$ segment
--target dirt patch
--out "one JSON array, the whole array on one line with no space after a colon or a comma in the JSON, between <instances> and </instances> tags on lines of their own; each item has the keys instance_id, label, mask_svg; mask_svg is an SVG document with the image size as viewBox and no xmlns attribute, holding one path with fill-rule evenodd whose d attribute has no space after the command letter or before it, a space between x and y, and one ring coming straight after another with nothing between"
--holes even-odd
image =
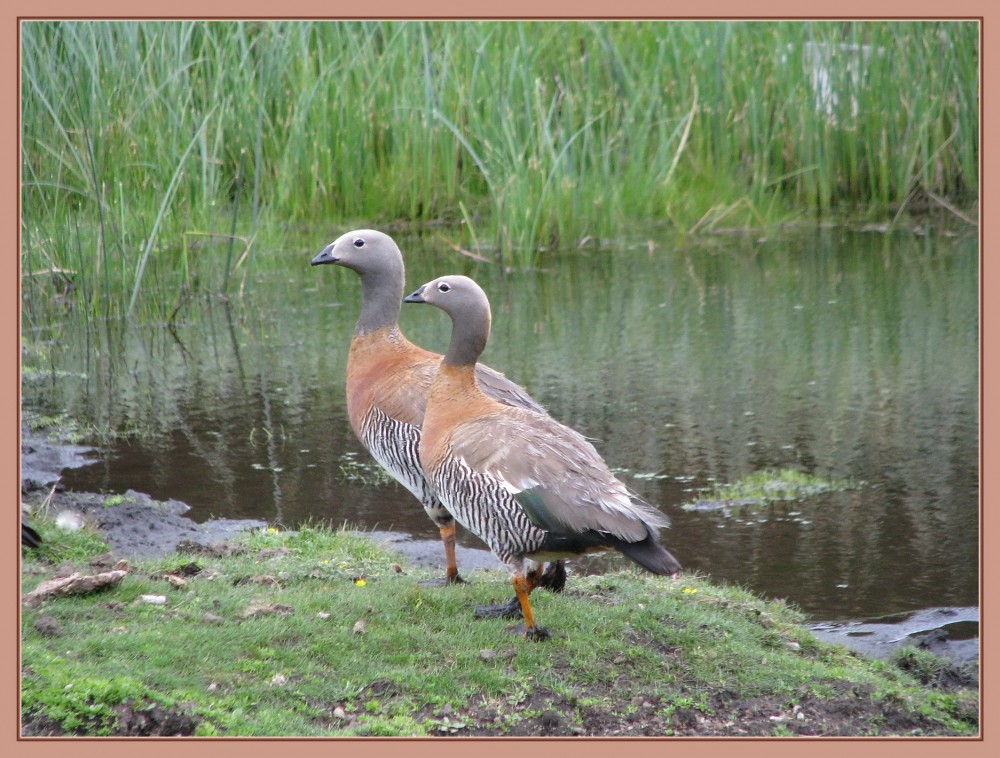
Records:
<instances>
[{"instance_id":1,"label":"dirt patch","mask_svg":"<svg viewBox=\"0 0 1000 758\"><path fill-rule=\"evenodd\" d=\"M118 707L117 712L119 727L118 733L122 736L188 736L193 735L199 720L190 714L175 708L164 709L156 705L140 707L130 705Z\"/></svg>"},{"instance_id":2,"label":"dirt patch","mask_svg":"<svg viewBox=\"0 0 1000 758\"><path fill-rule=\"evenodd\" d=\"M768 698L734 699L733 694L724 690L710 694L710 708L683 707L657 697L638 696L608 709L581 704L600 694L594 689L587 698L576 697L568 699L548 689L538 688L519 702L503 708L472 702L467 707L433 712L427 710L414 714L416 720L431 728L433 734L443 737L562 737L591 736L616 737L762 737L777 736L854 737L870 735L897 736L954 736L949 730L925 716L906 712L901 703L873 700L872 693L856 687L833 699L820 699L807 692L793 704ZM132 704L115 709L115 721L108 736L188 736L193 734L200 719L181 709L139 704ZM357 726L369 700L384 704L396 695L391 682L378 680L354 702L354 710L346 711L343 704L331 706L331 724ZM22 725L22 736L67 736L55 722L46 718L28 718ZM979 710L970 706L967 712L956 716L978 726Z\"/></svg>"},{"instance_id":3,"label":"dirt patch","mask_svg":"<svg viewBox=\"0 0 1000 758\"><path fill-rule=\"evenodd\" d=\"M96 529L107 543L114 558L142 558L161 557L177 552L179 547L196 545L209 546L225 543L241 532L267 527L266 521L247 519L215 519L199 524L184 516L190 507L176 500L158 501L143 493L129 490L123 495L112 496L92 493L59 492L58 487L55 492L40 490L23 493L23 502L37 509L46 500L46 507L52 514L74 514L84 523Z\"/></svg>"},{"instance_id":4,"label":"dirt patch","mask_svg":"<svg viewBox=\"0 0 1000 758\"><path fill-rule=\"evenodd\" d=\"M919 714L908 713L901 703L886 699L875 699L870 689L851 685L832 698L822 699L805 690L792 702L765 697L742 700L726 689L697 694L706 707L683 705L691 700L680 693L673 701L650 695L623 700L612 685L590 686L569 698L542 687L499 706L476 698L464 708L420 711L414 717L439 737L573 737L577 736L634 737L685 736L689 737L846 736L886 735L899 736L948 736L954 733L934 721ZM345 723L357 725L370 700L383 704L392 699L393 689L380 679L353 704L354 711L347 711L343 702L335 710ZM973 707L955 717L978 725L978 709ZM610 708L588 704L596 701L615 703Z\"/></svg>"},{"instance_id":5,"label":"dirt patch","mask_svg":"<svg viewBox=\"0 0 1000 758\"><path fill-rule=\"evenodd\" d=\"M150 703L134 703L115 707L114 724L110 725L108 736L147 737L193 736L200 719L182 709L172 707L166 708ZM69 736L56 722L45 717L27 719L22 725L22 737L46 737ZM90 734L93 732L82 730L78 734Z\"/></svg>"},{"instance_id":6,"label":"dirt patch","mask_svg":"<svg viewBox=\"0 0 1000 758\"><path fill-rule=\"evenodd\" d=\"M871 686L846 682L832 683L833 695L820 697L807 685L790 697L744 697L731 689L700 683L689 690L684 687L671 695L635 693L626 674L601 683L571 683L571 694L541 687L500 698L474 697L463 707L424 708L412 716L439 737L668 737L762 737L787 736L838 737L889 736L954 736L953 729L912 709L894 695L880 696ZM359 728L366 713L386 707L397 697L397 687L391 680L375 679L352 701L329 705L340 725ZM952 718L978 728L980 718L977 697L956 698ZM954 692L975 687L971 682L952 680L930 684ZM501 652L491 651L490 659L510 660L518 654L516 647ZM636 638L636 645L650 645L650 640Z\"/></svg>"},{"instance_id":7,"label":"dirt patch","mask_svg":"<svg viewBox=\"0 0 1000 758\"><path fill-rule=\"evenodd\" d=\"M410 565L416 568L427 568L438 571L443 564L443 548L440 540L413 539L410 535L400 532L375 530L359 533L373 540L385 549L404 557ZM504 565L488 550L471 548L456 544L456 556L464 574L480 570L502 570Z\"/></svg>"}]
</instances>

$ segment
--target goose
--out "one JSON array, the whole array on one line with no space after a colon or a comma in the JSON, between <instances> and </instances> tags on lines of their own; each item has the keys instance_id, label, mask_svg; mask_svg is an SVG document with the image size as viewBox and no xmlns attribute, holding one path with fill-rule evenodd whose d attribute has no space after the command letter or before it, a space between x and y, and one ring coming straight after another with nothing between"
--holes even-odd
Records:
<instances>
[{"instance_id":1,"label":"goose","mask_svg":"<svg viewBox=\"0 0 1000 758\"><path fill-rule=\"evenodd\" d=\"M426 283L404 299L408 303L426 303L442 309L452 320L451 339L432 384L426 407L418 450L421 466L443 506L467 529L481 538L508 570L522 611L525 637L540 639L550 634L535 623L529 596L541 581L540 563L597 551L615 550L656 575L675 576L682 566L659 542L658 529L670 526L667 516L635 495L613 475L596 449L583 435L532 408L501 403L488 394L476 366L488 340L491 323L489 300L480 286L469 277L444 276Z\"/></svg>"}]
</instances>

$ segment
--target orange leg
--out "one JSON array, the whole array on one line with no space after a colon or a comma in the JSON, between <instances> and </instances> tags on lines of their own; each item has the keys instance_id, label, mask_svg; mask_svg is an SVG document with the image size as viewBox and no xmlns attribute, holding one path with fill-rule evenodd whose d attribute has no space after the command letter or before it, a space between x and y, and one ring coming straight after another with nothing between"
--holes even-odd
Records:
<instances>
[{"instance_id":1,"label":"orange leg","mask_svg":"<svg viewBox=\"0 0 1000 758\"><path fill-rule=\"evenodd\" d=\"M459 576L457 564L455 547L456 543L456 526L453 521L450 525L446 526L440 527L439 531L445 548L446 564L446 584L464 583L464 580Z\"/></svg>"},{"instance_id":2,"label":"orange leg","mask_svg":"<svg viewBox=\"0 0 1000 758\"><path fill-rule=\"evenodd\" d=\"M520 575L513 577L512 581L522 612L525 628L525 636L529 638L540 639L550 636L546 630L535 625L533 614L529 599L530 593L537 583L539 572L532 572L527 576Z\"/></svg>"}]
</instances>

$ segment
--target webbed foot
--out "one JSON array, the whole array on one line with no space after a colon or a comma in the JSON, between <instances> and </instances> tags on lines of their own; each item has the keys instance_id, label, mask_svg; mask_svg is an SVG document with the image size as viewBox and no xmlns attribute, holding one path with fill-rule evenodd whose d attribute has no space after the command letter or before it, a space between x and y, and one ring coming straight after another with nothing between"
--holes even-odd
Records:
<instances>
[{"instance_id":1,"label":"webbed foot","mask_svg":"<svg viewBox=\"0 0 1000 758\"><path fill-rule=\"evenodd\" d=\"M522 618L522 611L520 603L516 596L505 604L489 606L476 606L474 616L478 619L505 618L513 619Z\"/></svg>"}]
</instances>

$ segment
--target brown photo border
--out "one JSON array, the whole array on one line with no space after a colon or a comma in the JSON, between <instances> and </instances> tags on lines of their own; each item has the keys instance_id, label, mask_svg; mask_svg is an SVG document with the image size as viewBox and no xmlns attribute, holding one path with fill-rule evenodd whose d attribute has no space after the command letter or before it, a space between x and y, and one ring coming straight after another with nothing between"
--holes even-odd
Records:
<instances>
[{"instance_id":1,"label":"brown photo border","mask_svg":"<svg viewBox=\"0 0 1000 758\"><path fill-rule=\"evenodd\" d=\"M20 312L19 161L19 22L25 19L310 19L560 19L625 20L640 19L729 20L972 19L981 21L981 62L980 219L991 218L988 173L996 167L997 86L1000 51L1000 4L993 0L906 0L847 0L815 8L799 0L771 0L753 4L727 0L705 0L696 4L627 0L612 3L589 0L511 0L479 10L467 2L436 0L417 4L386 0L358 3L288 0L280 4L258 0L179 0L139 4L125 1L12 0L2 11L5 22L0 28L1 102L9 115L4 119L2 161L3 236L14 249L1 255L0 286L7 292L0 331L0 378L1 480L11 497L20 500L19 389ZM992 453L986 428L997 414L986 393L998 359L997 340L988 328L996 319L1000 301L987 297L987 282L1000 282L990 238L997 239L996 227L980 224L980 454L981 699L980 738L640 738L88 738L21 738L19 714L20 546L4 556L2 607L8 620L3 626L0 742L15 754L107 756L149 750L151 755L167 755L182 750L221 758L269 755L275 750L290 749L314 755L349 754L440 756L473 750L485 758L507 755L511 751L572 751L582 758L626 748L631 756L696 755L713 758L739 751L741 755L762 756L777 751L820 756L859 752L916 757L951 751L983 753L1000 727L989 724L984 712L992 701L991 630L997 615L988 599L995 562L986 547L996 539L996 517L987 518L987 497L997 491L998 470L987 465ZM9 503L8 516L14 533L20 509Z\"/></svg>"}]
</instances>

